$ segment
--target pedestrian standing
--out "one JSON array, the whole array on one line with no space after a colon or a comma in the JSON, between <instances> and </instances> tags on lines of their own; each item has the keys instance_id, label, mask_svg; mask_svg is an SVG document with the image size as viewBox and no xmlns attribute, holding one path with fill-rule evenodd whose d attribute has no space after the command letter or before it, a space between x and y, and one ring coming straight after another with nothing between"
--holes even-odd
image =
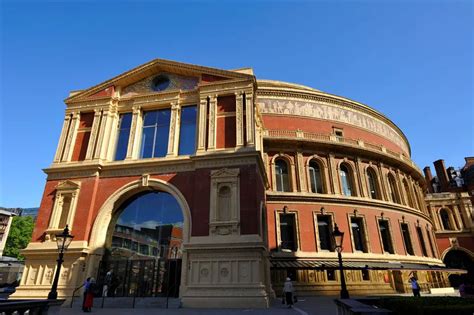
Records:
<instances>
[{"instance_id":1,"label":"pedestrian standing","mask_svg":"<svg viewBox=\"0 0 474 315\"><path fill-rule=\"evenodd\" d=\"M86 312L85 302L86 300L87 291L89 290L90 282L91 278L89 276L85 281L83 285L84 289L83 297L82 308L83 311Z\"/></svg>"},{"instance_id":2,"label":"pedestrian standing","mask_svg":"<svg viewBox=\"0 0 474 315\"><path fill-rule=\"evenodd\" d=\"M96 289L96 283L94 278L90 278L89 284L88 288L86 292L86 295L84 303L83 311L86 312L91 312L91 311L93 304L94 293Z\"/></svg>"},{"instance_id":3,"label":"pedestrian standing","mask_svg":"<svg viewBox=\"0 0 474 315\"><path fill-rule=\"evenodd\" d=\"M420 287L418 283L416 278L413 276L412 276L409 281L410 281L414 297L420 297Z\"/></svg>"},{"instance_id":4,"label":"pedestrian standing","mask_svg":"<svg viewBox=\"0 0 474 315\"><path fill-rule=\"evenodd\" d=\"M288 276L284 284L283 291L285 295L286 303L288 306L288 308L291 308L293 304L293 300L294 288L290 278Z\"/></svg>"}]
</instances>

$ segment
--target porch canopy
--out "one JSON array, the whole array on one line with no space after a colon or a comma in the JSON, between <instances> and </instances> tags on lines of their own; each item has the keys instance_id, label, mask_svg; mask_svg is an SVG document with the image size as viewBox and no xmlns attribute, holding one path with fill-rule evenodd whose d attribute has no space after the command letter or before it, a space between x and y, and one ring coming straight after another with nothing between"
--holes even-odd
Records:
<instances>
[{"instance_id":1,"label":"porch canopy","mask_svg":"<svg viewBox=\"0 0 474 315\"><path fill-rule=\"evenodd\" d=\"M467 271L462 269L448 268L446 266L440 265L421 264L405 262L394 262L360 261L343 261L343 269L348 270L360 270L364 269L375 270L398 270L421 271L442 271L461 274L467 273ZM289 268L315 270L334 270L339 268L339 263L335 260L287 259L271 259L271 269L287 269Z\"/></svg>"}]
</instances>

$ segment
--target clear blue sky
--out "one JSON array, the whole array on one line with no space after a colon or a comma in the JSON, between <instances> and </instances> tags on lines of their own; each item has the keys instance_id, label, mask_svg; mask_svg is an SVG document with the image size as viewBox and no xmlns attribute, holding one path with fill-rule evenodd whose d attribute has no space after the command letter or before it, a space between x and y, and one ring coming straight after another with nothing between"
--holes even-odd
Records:
<instances>
[{"instance_id":1,"label":"clear blue sky","mask_svg":"<svg viewBox=\"0 0 474 315\"><path fill-rule=\"evenodd\" d=\"M257 77L299 83L365 103L387 115L405 132L411 144L413 159L421 168L440 158L445 159L448 165L463 166L465 156L474 156L473 131L473 1L373 1L281 2L190 2L177 6L155 2L80 1L29 2L2 0L1 5L1 114L0 206L38 207L44 188L45 176L41 169L52 163L64 115L64 99L70 90L87 88L155 58L163 58L226 69L252 66Z\"/></svg>"}]
</instances>

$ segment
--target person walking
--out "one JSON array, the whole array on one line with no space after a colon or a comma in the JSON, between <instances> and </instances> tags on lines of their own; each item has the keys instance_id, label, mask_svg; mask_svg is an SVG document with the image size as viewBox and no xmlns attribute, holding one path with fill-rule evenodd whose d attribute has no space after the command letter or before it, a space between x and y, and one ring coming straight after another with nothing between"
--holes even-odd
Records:
<instances>
[{"instance_id":1,"label":"person walking","mask_svg":"<svg viewBox=\"0 0 474 315\"><path fill-rule=\"evenodd\" d=\"M410 281L414 297L420 297L420 287L418 283L416 278L413 276L412 276L409 281Z\"/></svg>"},{"instance_id":2,"label":"person walking","mask_svg":"<svg viewBox=\"0 0 474 315\"><path fill-rule=\"evenodd\" d=\"M91 312L91 311L93 304L94 293L96 288L96 283L94 278L90 278L88 289L87 289L84 303L83 310L85 312Z\"/></svg>"},{"instance_id":3,"label":"person walking","mask_svg":"<svg viewBox=\"0 0 474 315\"><path fill-rule=\"evenodd\" d=\"M288 308L292 308L293 304L293 300L294 288L290 278L288 276L284 284L283 291L285 295L286 303L288 306Z\"/></svg>"}]
</instances>

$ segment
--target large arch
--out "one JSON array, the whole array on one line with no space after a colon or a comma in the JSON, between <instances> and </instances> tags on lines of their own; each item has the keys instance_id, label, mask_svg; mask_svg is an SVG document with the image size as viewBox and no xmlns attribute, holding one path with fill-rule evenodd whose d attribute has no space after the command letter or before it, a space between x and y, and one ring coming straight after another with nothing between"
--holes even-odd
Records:
<instances>
[{"instance_id":1,"label":"large arch","mask_svg":"<svg viewBox=\"0 0 474 315\"><path fill-rule=\"evenodd\" d=\"M116 190L104 203L100 209L93 225L88 245L89 250L89 254L87 266L87 276L93 275L98 266L103 254L106 243L108 228L115 211L127 200L138 193L151 190L163 191L172 195L177 201L183 213L183 243L188 243L190 239L191 227L191 212L187 202L183 195L175 186L160 179L150 179L146 180L137 180L129 183ZM183 268L183 272L181 278L182 284L186 276L186 268ZM183 255L183 266L186 266L186 255Z\"/></svg>"},{"instance_id":2,"label":"large arch","mask_svg":"<svg viewBox=\"0 0 474 315\"><path fill-rule=\"evenodd\" d=\"M457 247L455 248L451 247L443 253L443 261L449 269L450 268L463 269L467 270L467 274L461 275L457 274L453 274L449 275L449 279L450 283L453 287L458 287L463 281L470 284L474 283L474 257L472 252L468 250L461 247Z\"/></svg>"}]
</instances>

